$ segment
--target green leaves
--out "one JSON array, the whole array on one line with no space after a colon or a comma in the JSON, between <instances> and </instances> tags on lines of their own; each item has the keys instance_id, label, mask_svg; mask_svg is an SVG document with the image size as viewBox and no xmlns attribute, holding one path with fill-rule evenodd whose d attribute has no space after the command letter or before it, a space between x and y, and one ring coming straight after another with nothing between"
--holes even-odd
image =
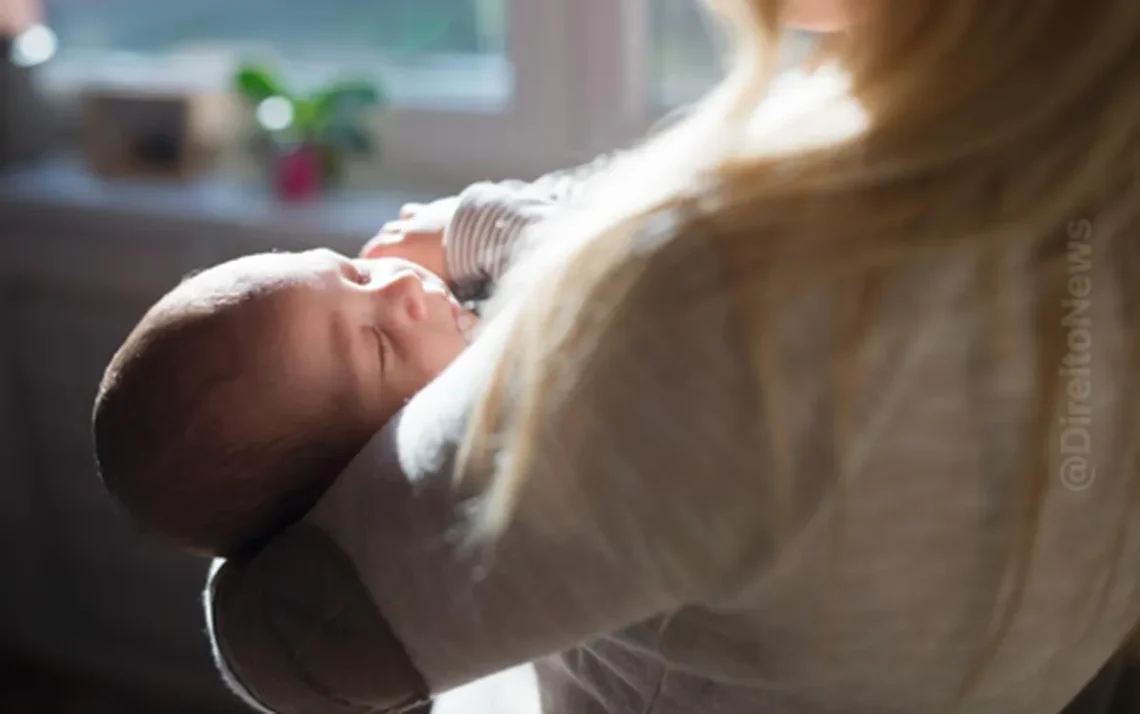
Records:
<instances>
[{"instance_id":1,"label":"green leaves","mask_svg":"<svg viewBox=\"0 0 1140 714\"><path fill-rule=\"evenodd\" d=\"M321 140L347 153L367 155L374 151L373 137L360 125L367 110L385 105L385 98L376 86L363 81L344 81L331 86L317 93L313 100L315 121Z\"/></svg>"},{"instance_id":2,"label":"green leaves","mask_svg":"<svg viewBox=\"0 0 1140 714\"><path fill-rule=\"evenodd\" d=\"M326 127L322 134L322 139L330 145L347 153L362 155L369 155L374 152L375 144L373 138L369 133L359 126L348 124L335 124Z\"/></svg>"},{"instance_id":3,"label":"green leaves","mask_svg":"<svg viewBox=\"0 0 1140 714\"><path fill-rule=\"evenodd\" d=\"M266 68L255 65L247 65L239 69L235 77L235 85L238 92L255 104L274 96L279 96L290 98L290 94L274 74Z\"/></svg>"},{"instance_id":4,"label":"green leaves","mask_svg":"<svg viewBox=\"0 0 1140 714\"><path fill-rule=\"evenodd\" d=\"M319 109L315 101L310 98L299 98L294 101L294 109L295 115L294 124L298 131L302 133L306 139L314 139L311 135L319 132L322 123Z\"/></svg>"},{"instance_id":5,"label":"green leaves","mask_svg":"<svg viewBox=\"0 0 1140 714\"><path fill-rule=\"evenodd\" d=\"M295 113L294 126L304 132L319 130L323 127L353 123L359 120L363 112L386 105L387 99L379 87L365 80L351 80L339 81L315 92L310 96L299 96L290 91L272 71L260 65L249 64L240 68L235 75L235 86L241 95L255 106L269 98L279 96L289 100L293 105Z\"/></svg>"},{"instance_id":6,"label":"green leaves","mask_svg":"<svg viewBox=\"0 0 1140 714\"><path fill-rule=\"evenodd\" d=\"M353 119L362 111L386 105L387 101L380 88L373 84L362 80L351 80L336 83L316 93L314 97L318 115L327 119L332 123Z\"/></svg>"},{"instance_id":7,"label":"green leaves","mask_svg":"<svg viewBox=\"0 0 1140 714\"><path fill-rule=\"evenodd\" d=\"M377 151L376 138L368 131L368 112L385 105L388 99L376 84L363 80L347 80L334 82L308 95L303 95L290 91L276 73L261 65L247 64L238 69L234 78L235 89L255 108L271 97L281 97L291 104L293 112L292 122L284 130L268 132L264 135L269 141L298 141L313 145L321 151L325 172L330 180L344 173L344 158L354 155L371 155Z\"/></svg>"}]
</instances>

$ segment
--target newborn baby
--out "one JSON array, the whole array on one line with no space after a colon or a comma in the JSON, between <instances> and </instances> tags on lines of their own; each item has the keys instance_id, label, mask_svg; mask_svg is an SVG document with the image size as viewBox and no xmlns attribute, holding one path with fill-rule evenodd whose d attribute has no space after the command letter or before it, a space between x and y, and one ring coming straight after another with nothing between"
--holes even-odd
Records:
<instances>
[{"instance_id":1,"label":"newborn baby","mask_svg":"<svg viewBox=\"0 0 1140 714\"><path fill-rule=\"evenodd\" d=\"M144 530L172 538L188 550L208 554L233 551L299 518L369 437L464 350L475 318L460 306L440 278L414 264L394 258L350 260L329 250L252 256L226 263L190 278L161 299L144 317L111 362L96 410L95 431L100 465L106 484Z\"/></svg>"},{"instance_id":2,"label":"newborn baby","mask_svg":"<svg viewBox=\"0 0 1140 714\"><path fill-rule=\"evenodd\" d=\"M255 546L304 515L378 429L464 350L475 323L474 314L462 308L445 282L474 296L503 272L524 229L570 199L572 182L547 179L534 184L476 184L458 197L407 209L364 250L365 258L350 259L328 250L257 255L225 263L185 280L149 310L110 362L96 399L93 426L98 463L106 487L144 531L173 541L186 551L205 556L228 556Z\"/></svg>"}]
</instances>

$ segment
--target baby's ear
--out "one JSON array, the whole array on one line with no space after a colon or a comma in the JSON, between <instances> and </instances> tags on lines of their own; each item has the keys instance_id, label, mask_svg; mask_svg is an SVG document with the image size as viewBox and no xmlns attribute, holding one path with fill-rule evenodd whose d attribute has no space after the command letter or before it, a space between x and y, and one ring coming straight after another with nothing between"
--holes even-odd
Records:
<instances>
[{"instance_id":1,"label":"baby's ear","mask_svg":"<svg viewBox=\"0 0 1140 714\"><path fill-rule=\"evenodd\" d=\"M379 714L398 713L426 714L432 710L427 685L375 606L345 554L318 529L302 523L275 538L257 554L243 559L232 559L214 567L206 595L207 618L217 665L236 692L253 705L279 714L356 714L365 710Z\"/></svg>"}]
</instances>

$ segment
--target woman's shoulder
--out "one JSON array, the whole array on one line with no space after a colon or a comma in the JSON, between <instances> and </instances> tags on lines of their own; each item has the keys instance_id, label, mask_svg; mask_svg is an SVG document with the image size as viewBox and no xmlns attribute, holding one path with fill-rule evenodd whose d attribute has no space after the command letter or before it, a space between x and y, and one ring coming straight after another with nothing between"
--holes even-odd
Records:
<instances>
[{"instance_id":1,"label":"woman's shoulder","mask_svg":"<svg viewBox=\"0 0 1140 714\"><path fill-rule=\"evenodd\" d=\"M627 299L628 308L639 318L647 318L657 315L691 329L701 330L706 326L696 315L726 311L734 301L729 258L722 249L712 220L693 200L656 209L638 218L629 230L627 255L615 268L615 272L629 272L633 285Z\"/></svg>"},{"instance_id":2,"label":"woman's shoulder","mask_svg":"<svg viewBox=\"0 0 1140 714\"><path fill-rule=\"evenodd\" d=\"M557 312L565 316L579 315L583 311L604 313L610 330L619 332L619 341L632 345L636 336L656 342L666 333L675 338L686 332L699 333L709 331L708 315L725 312L731 302L727 264L717 245L707 211L702 211L696 198L685 198L615 221L585 209L540 226L529 239L528 248L499 283L484 312L489 317L515 312L557 283Z\"/></svg>"}]
</instances>

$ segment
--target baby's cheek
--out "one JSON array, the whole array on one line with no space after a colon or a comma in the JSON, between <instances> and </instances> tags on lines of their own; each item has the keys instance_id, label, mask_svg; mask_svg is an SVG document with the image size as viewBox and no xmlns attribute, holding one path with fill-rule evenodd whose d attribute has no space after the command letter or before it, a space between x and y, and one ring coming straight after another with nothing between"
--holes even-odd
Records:
<instances>
[{"instance_id":1,"label":"baby's cheek","mask_svg":"<svg viewBox=\"0 0 1140 714\"><path fill-rule=\"evenodd\" d=\"M468 345L468 339L465 335L458 333L451 333L441 340L433 359L433 367L431 376L432 380L441 373L465 351Z\"/></svg>"},{"instance_id":2,"label":"baby's cheek","mask_svg":"<svg viewBox=\"0 0 1140 714\"><path fill-rule=\"evenodd\" d=\"M818 33L824 33L835 32L850 24L853 10L852 5L866 5L866 0L794 0L790 3L786 21L792 27Z\"/></svg>"},{"instance_id":3,"label":"baby's cheek","mask_svg":"<svg viewBox=\"0 0 1140 714\"><path fill-rule=\"evenodd\" d=\"M403 370L394 371L385 376L375 397L379 423L373 425L374 429L381 427L399 412L407 402L419 390L412 388L411 382L413 382Z\"/></svg>"},{"instance_id":4,"label":"baby's cheek","mask_svg":"<svg viewBox=\"0 0 1140 714\"><path fill-rule=\"evenodd\" d=\"M421 390L437 377L464 352L467 347L467 341L454 326L447 330L441 329L433 331L432 335L422 342L423 350L419 356L417 372L418 376L413 393Z\"/></svg>"}]
</instances>

